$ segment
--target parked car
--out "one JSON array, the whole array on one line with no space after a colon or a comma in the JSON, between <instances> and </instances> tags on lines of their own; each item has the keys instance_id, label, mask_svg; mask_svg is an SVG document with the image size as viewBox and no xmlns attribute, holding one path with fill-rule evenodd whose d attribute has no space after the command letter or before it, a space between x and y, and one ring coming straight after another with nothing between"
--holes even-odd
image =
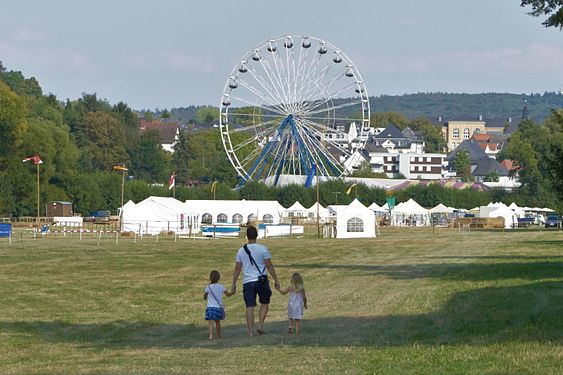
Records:
<instances>
[{"instance_id":1,"label":"parked car","mask_svg":"<svg viewBox=\"0 0 563 375\"><path fill-rule=\"evenodd\" d=\"M110 219L110 215L111 215L110 211L91 211L88 215L88 216L84 218L84 221L90 222L101 223L108 222Z\"/></svg>"},{"instance_id":2,"label":"parked car","mask_svg":"<svg viewBox=\"0 0 563 375\"><path fill-rule=\"evenodd\" d=\"M551 214L549 215L548 215L546 220L545 223L545 227L548 228L560 228L561 226L561 220L559 216L555 214Z\"/></svg>"}]
</instances>

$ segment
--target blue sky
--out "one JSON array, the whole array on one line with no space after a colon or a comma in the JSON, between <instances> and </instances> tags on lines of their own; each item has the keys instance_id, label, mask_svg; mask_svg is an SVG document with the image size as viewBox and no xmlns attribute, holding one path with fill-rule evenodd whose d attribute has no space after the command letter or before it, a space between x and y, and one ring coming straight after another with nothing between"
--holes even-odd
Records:
<instances>
[{"instance_id":1,"label":"blue sky","mask_svg":"<svg viewBox=\"0 0 563 375\"><path fill-rule=\"evenodd\" d=\"M324 39L337 46L353 60L364 78L370 95L392 95L421 92L501 92L526 93L563 90L563 31L541 26L541 20L527 15L519 0L481 0L463 1L441 0L366 1L362 0L341 2L290 0L279 2L251 0L227 1L176 1L60 0L51 2L21 0L3 3L0 27L0 60L8 69L21 70L25 75L37 77L45 92L53 92L60 99L76 99L83 92L95 93L113 103L123 101L136 109L168 108L191 105L211 104L218 105L224 85L232 68L248 50L267 39L286 34L309 35Z\"/></svg>"}]
</instances>

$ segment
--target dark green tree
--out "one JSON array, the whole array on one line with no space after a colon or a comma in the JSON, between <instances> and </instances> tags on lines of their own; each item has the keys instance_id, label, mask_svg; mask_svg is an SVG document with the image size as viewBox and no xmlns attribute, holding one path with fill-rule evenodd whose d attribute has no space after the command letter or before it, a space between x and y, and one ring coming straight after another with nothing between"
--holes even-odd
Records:
<instances>
[{"instance_id":1,"label":"dark green tree","mask_svg":"<svg viewBox=\"0 0 563 375\"><path fill-rule=\"evenodd\" d=\"M207 106L198 109L196 113L196 117L195 119L197 124L203 124L210 125L219 120L219 109L215 107Z\"/></svg>"},{"instance_id":2,"label":"dark green tree","mask_svg":"<svg viewBox=\"0 0 563 375\"><path fill-rule=\"evenodd\" d=\"M461 178L464 182L472 181L471 169L469 156L467 151L458 152L456 158L454 162L454 166L456 173L457 177Z\"/></svg>"},{"instance_id":3,"label":"dark green tree","mask_svg":"<svg viewBox=\"0 0 563 375\"><path fill-rule=\"evenodd\" d=\"M141 137L138 144L133 153L131 174L139 178L149 182L161 182L168 181L171 172L170 157L161 147L161 142L159 133L155 130L145 132Z\"/></svg>"},{"instance_id":4,"label":"dark green tree","mask_svg":"<svg viewBox=\"0 0 563 375\"><path fill-rule=\"evenodd\" d=\"M561 30L563 27L563 0L521 0L521 7L531 6L532 10L527 14L529 14L535 17L548 16L546 20L542 24L547 27L555 27Z\"/></svg>"}]
</instances>

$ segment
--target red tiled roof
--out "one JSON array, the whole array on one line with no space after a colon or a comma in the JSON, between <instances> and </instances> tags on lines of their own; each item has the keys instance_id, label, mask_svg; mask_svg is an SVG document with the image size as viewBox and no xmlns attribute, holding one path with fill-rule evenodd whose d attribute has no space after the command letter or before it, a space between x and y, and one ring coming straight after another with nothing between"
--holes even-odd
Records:
<instances>
[{"instance_id":1,"label":"red tiled roof","mask_svg":"<svg viewBox=\"0 0 563 375\"><path fill-rule=\"evenodd\" d=\"M480 143L483 142L488 142L490 139L491 135L489 134L482 133L480 134L474 134L473 137L475 140L476 141Z\"/></svg>"}]
</instances>

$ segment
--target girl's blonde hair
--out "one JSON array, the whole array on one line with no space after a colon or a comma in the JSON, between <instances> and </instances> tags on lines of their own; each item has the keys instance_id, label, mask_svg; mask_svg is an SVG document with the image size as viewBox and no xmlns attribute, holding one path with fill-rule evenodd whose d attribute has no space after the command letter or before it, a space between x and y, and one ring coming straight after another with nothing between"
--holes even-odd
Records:
<instances>
[{"instance_id":1,"label":"girl's blonde hair","mask_svg":"<svg viewBox=\"0 0 563 375\"><path fill-rule=\"evenodd\" d=\"M299 272L294 272L296 273L293 273L290 281L291 287L294 291L300 291L304 289L304 282L302 277Z\"/></svg>"}]
</instances>

